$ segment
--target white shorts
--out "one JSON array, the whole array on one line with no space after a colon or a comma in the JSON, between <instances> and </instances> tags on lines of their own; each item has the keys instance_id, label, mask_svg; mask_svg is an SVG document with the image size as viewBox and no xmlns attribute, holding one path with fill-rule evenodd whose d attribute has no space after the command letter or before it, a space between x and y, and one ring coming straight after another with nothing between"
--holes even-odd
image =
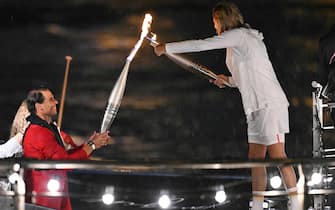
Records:
<instances>
[{"instance_id":1,"label":"white shorts","mask_svg":"<svg viewBox=\"0 0 335 210\"><path fill-rule=\"evenodd\" d=\"M279 143L285 143L285 133L289 133L289 120L288 109L285 105L281 107L270 107L256 111L247 116L248 130L248 143L253 143L265 145L269 145Z\"/></svg>"}]
</instances>

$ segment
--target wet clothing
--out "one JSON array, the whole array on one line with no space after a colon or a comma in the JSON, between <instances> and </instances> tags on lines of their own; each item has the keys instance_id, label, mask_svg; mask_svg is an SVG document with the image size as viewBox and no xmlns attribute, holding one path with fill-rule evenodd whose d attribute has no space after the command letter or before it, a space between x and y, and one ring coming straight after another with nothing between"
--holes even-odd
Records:
<instances>
[{"instance_id":1,"label":"wet clothing","mask_svg":"<svg viewBox=\"0 0 335 210\"><path fill-rule=\"evenodd\" d=\"M80 147L67 151L65 148L61 132L60 133L55 123L50 123L50 124L33 114L26 118L30 123L24 135L23 141L24 155L25 158L41 160L75 160L88 159L87 153ZM66 170L33 170L25 172L25 176L27 189L27 194L32 192L33 195L30 199L28 196L28 202L30 202L58 210L71 210L70 200L68 194L68 183ZM57 179L60 183L60 188L59 192L64 193L65 196L56 197L40 196L38 195L42 193L48 192L47 185L48 181L52 178Z\"/></svg>"}]
</instances>

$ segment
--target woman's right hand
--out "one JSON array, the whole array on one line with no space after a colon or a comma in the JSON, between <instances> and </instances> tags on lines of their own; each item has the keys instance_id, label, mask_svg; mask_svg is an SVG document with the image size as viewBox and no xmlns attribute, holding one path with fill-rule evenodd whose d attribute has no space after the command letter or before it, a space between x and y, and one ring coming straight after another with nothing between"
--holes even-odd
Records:
<instances>
[{"instance_id":1,"label":"woman's right hand","mask_svg":"<svg viewBox=\"0 0 335 210\"><path fill-rule=\"evenodd\" d=\"M210 80L210 82L214 84L220 88L224 88L226 85L224 84L228 82L228 76L226 76L222 74L218 75L217 74L217 79L215 80Z\"/></svg>"},{"instance_id":2,"label":"woman's right hand","mask_svg":"<svg viewBox=\"0 0 335 210\"><path fill-rule=\"evenodd\" d=\"M161 56L161 55L166 53L166 51L165 44L160 44L154 47L154 51L157 56Z\"/></svg>"}]
</instances>

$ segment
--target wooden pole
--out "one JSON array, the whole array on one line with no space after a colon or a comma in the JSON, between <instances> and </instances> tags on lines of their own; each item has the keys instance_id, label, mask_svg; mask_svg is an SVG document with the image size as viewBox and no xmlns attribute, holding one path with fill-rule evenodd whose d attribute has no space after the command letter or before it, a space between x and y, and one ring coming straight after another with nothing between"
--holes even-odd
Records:
<instances>
[{"instance_id":1,"label":"wooden pole","mask_svg":"<svg viewBox=\"0 0 335 210\"><path fill-rule=\"evenodd\" d=\"M58 117L57 123L59 128L61 128L62 123L62 119L64 107L64 104L66 93L67 84L69 71L70 63L72 59L72 57L71 56L67 56L65 57L66 61L66 65L64 77L63 83L62 92L60 103Z\"/></svg>"}]
</instances>

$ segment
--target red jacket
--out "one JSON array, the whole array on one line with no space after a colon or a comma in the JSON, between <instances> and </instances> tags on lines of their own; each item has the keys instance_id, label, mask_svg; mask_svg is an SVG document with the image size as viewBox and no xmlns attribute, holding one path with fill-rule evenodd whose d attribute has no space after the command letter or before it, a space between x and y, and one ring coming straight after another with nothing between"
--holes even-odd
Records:
<instances>
[{"instance_id":1,"label":"red jacket","mask_svg":"<svg viewBox=\"0 0 335 210\"><path fill-rule=\"evenodd\" d=\"M66 151L64 147L60 142L62 138L56 127L54 124L49 124L43 120L36 116L31 116L27 119L31 122L25 133L23 140L24 156L27 158L31 158L41 160L73 160L88 159L87 153L80 147L67 151ZM63 133L63 137L68 134Z\"/></svg>"},{"instance_id":2,"label":"red jacket","mask_svg":"<svg viewBox=\"0 0 335 210\"><path fill-rule=\"evenodd\" d=\"M62 136L64 136L68 141L69 137L67 134L59 132L55 124L49 124L35 115L31 115L26 119L31 122L24 135L23 140L24 156L25 158L42 160L77 160L88 159L87 153L83 150L81 146L71 150L66 151L64 146ZM68 196L68 187L66 170L32 170L26 172L25 175L27 190L27 200L36 204L59 210L71 210L70 200ZM56 178L60 183L60 188L59 192L62 192L65 196L56 197L40 196L44 193L48 192L47 185L48 181L52 178ZM28 196L32 193L32 197Z\"/></svg>"}]
</instances>

